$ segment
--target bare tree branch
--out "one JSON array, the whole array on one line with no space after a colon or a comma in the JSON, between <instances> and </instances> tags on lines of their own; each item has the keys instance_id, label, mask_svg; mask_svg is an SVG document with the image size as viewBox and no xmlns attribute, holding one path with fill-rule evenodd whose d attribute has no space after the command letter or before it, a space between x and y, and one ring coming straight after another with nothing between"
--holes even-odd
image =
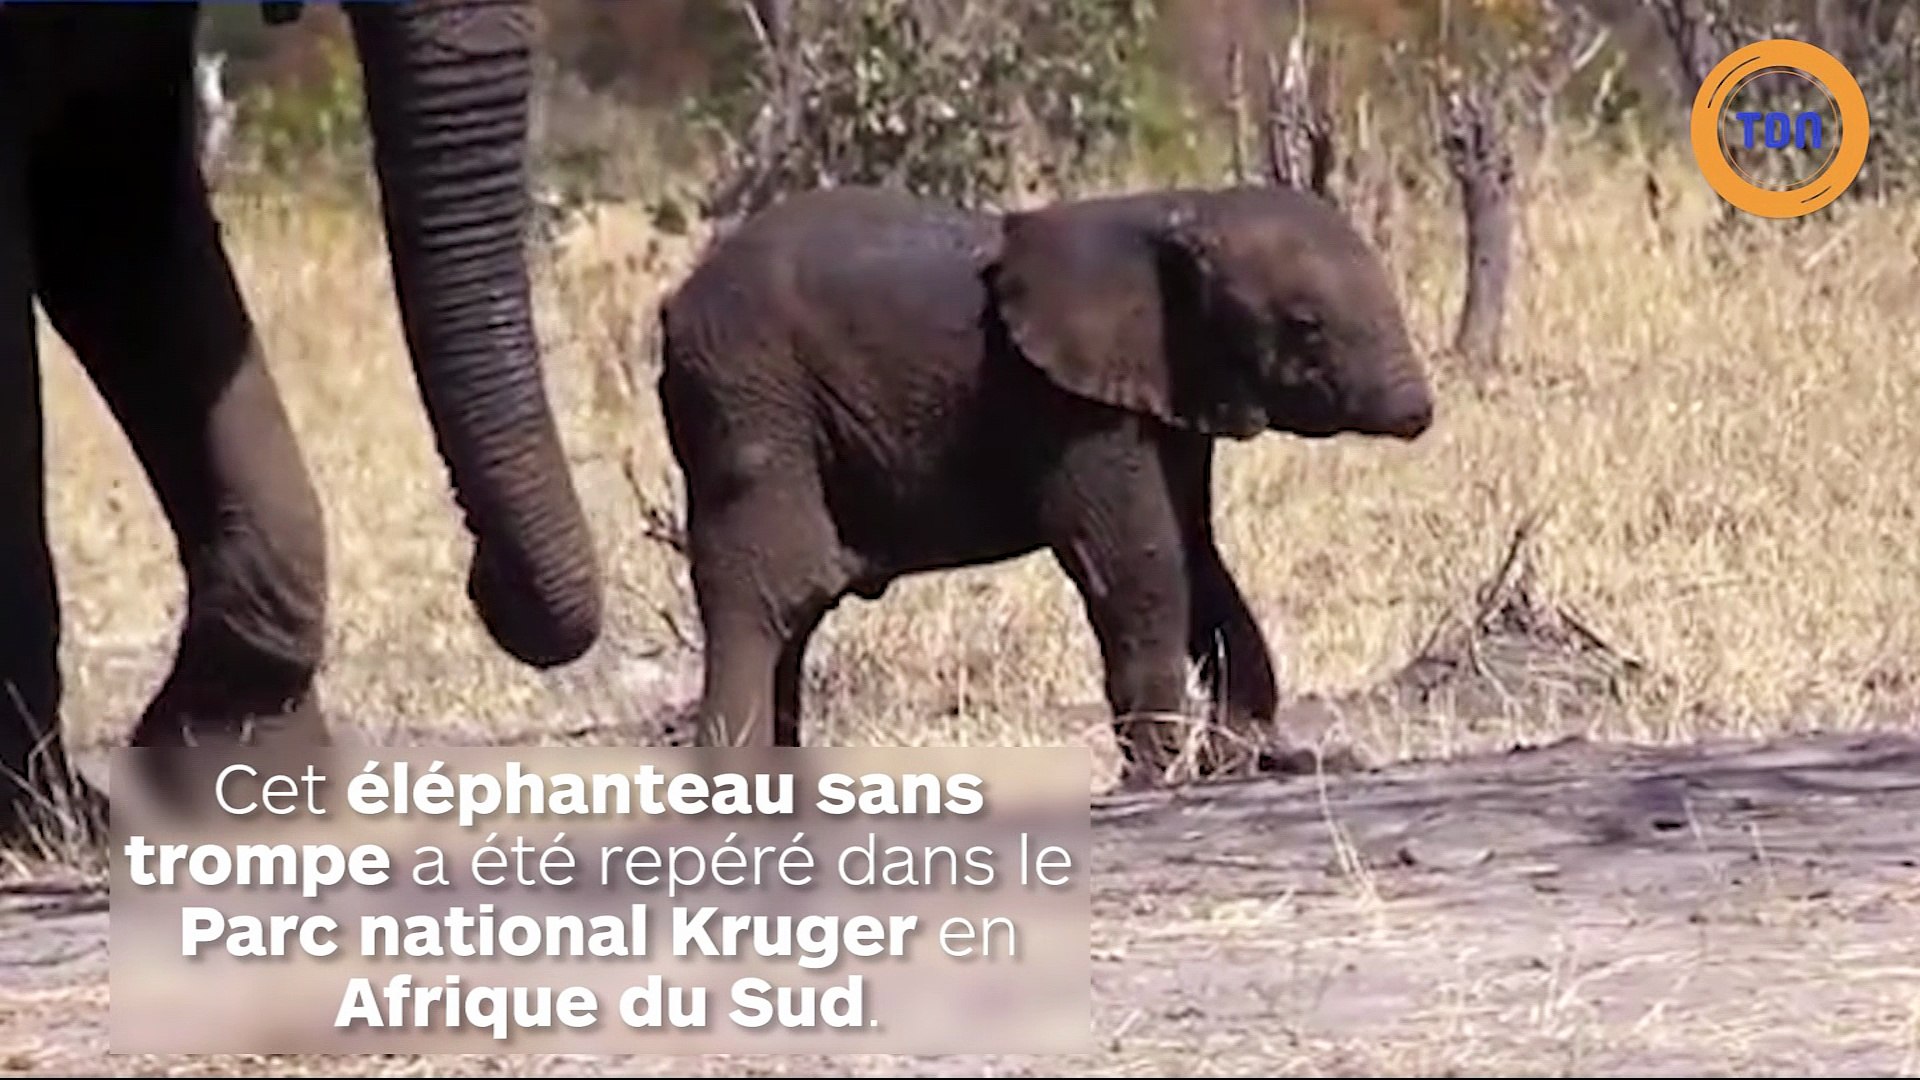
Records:
<instances>
[{"instance_id":1,"label":"bare tree branch","mask_svg":"<svg viewBox=\"0 0 1920 1080\"><path fill-rule=\"evenodd\" d=\"M217 187L224 171L238 108L226 95L223 78L226 55L222 53L197 53L195 57L195 108L197 151L201 171L209 187Z\"/></svg>"},{"instance_id":2,"label":"bare tree branch","mask_svg":"<svg viewBox=\"0 0 1920 1080\"><path fill-rule=\"evenodd\" d=\"M1230 170L1234 184L1244 184L1248 178L1245 142L1247 119L1243 46L1236 40L1229 45L1226 67L1229 113L1231 128L1230 157Z\"/></svg>"},{"instance_id":3,"label":"bare tree branch","mask_svg":"<svg viewBox=\"0 0 1920 1080\"><path fill-rule=\"evenodd\" d=\"M1313 65L1304 16L1296 21L1294 32L1288 44L1284 65L1269 52L1266 57L1267 81L1267 121L1265 125L1266 169L1270 182L1329 196L1329 179L1332 173L1334 152L1332 115L1322 93L1316 93L1316 81L1312 73Z\"/></svg>"},{"instance_id":4,"label":"bare tree branch","mask_svg":"<svg viewBox=\"0 0 1920 1080\"><path fill-rule=\"evenodd\" d=\"M1513 155L1502 137L1500 119L1489 94L1478 84L1469 83L1447 89L1444 146L1446 158L1457 184L1466 221L1467 284L1455 337L1455 349L1479 368L1491 367L1500 363L1506 295L1511 272L1514 223L1513 193L1515 174Z\"/></svg>"}]
</instances>

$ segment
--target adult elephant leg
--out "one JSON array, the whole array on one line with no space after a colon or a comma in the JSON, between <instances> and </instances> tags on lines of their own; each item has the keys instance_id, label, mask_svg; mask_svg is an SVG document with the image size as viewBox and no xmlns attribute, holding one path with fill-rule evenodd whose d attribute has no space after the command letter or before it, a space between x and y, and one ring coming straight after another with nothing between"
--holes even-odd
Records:
<instances>
[{"instance_id":1,"label":"adult elephant leg","mask_svg":"<svg viewBox=\"0 0 1920 1080\"><path fill-rule=\"evenodd\" d=\"M1116 735L1127 761L1126 786L1139 787L1157 782L1171 762L1184 719L1190 596L1181 529L1154 443L1138 429L1148 421L1127 417L1101 431L1068 440L1052 475L1041 485L1040 523L1051 552L1078 589L1099 645Z\"/></svg>"},{"instance_id":2,"label":"adult elephant leg","mask_svg":"<svg viewBox=\"0 0 1920 1080\"><path fill-rule=\"evenodd\" d=\"M187 581L186 613L173 667L136 728L135 746L225 743L308 745L327 741L312 685L322 656L327 595L325 540L321 510L232 272L194 160L187 74L194 23L192 7L164 5L128 13L157 38L141 70L124 72L115 91L80 100L37 147L30 179L38 281L43 305L125 430L174 532Z\"/></svg>"},{"instance_id":3,"label":"adult elephant leg","mask_svg":"<svg viewBox=\"0 0 1920 1080\"><path fill-rule=\"evenodd\" d=\"M1181 519L1192 600L1188 650L1210 699L1233 727L1270 724L1278 711L1278 688L1271 654L1263 633L1218 549L1212 523L1211 476L1213 445L1209 438L1180 434L1166 439L1162 452L1177 512Z\"/></svg>"},{"instance_id":4,"label":"adult elephant leg","mask_svg":"<svg viewBox=\"0 0 1920 1080\"><path fill-rule=\"evenodd\" d=\"M57 813L79 795L86 807L100 809L97 798L70 770L58 724L62 687L59 659L61 617L47 527L43 414L32 302L31 267L27 249L19 143L6 115L7 103L0 100L0 609L8 613L0 619L0 839L21 835L48 811Z\"/></svg>"}]
</instances>

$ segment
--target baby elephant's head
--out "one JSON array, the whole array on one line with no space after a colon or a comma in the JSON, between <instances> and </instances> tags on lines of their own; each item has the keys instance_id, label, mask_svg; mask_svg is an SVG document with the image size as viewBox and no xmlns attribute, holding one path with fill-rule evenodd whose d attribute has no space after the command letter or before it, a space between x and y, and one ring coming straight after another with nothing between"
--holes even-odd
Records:
<instances>
[{"instance_id":1,"label":"baby elephant's head","mask_svg":"<svg viewBox=\"0 0 1920 1080\"><path fill-rule=\"evenodd\" d=\"M1407 331L1403 314L1381 261L1339 212L1312 195L1285 188L1239 188L1220 191L1179 191L1072 203L1009 216L993 284L999 309L1022 353L1065 389L1117 406L1146 412L1178 427L1242 439L1273 429L1315 438L1347 433L1415 439L1429 428L1435 415L1432 388Z\"/></svg>"}]
</instances>

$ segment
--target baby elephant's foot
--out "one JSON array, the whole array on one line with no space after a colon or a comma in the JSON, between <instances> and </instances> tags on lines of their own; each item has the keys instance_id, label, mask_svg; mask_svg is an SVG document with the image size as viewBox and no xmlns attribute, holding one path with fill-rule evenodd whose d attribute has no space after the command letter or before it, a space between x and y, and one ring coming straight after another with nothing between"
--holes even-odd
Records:
<instances>
[{"instance_id":1,"label":"baby elephant's foot","mask_svg":"<svg viewBox=\"0 0 1920 1080\"><path fill-rule=\"evenodd\" d=\"M661 719L660 745L665 748L678 749L688 748L695 745L699 725L697 704L674 708Z\"/></svg>"},{"instance_id":2,"label":"baby elephant's foot","mask_svg":"<svg viewBox=\"0 0 1920 1080\"><path fill-rule=\"evenodd\" d=\"M1118 786L1125 791L1140 791L1166 786L1175 778L1171 775L1180 757L1182 726L1178 717L1167 718L1156 715L1131 717L1115 723L1115 735L1123 756L1123 766Z\"/></svg>"},{"instance_id":3,"label":"baby elephant's foot","mask_svg":"<svg viewBox=\"0 0 1920 1080\"><path fill-rule=\"evenodd\" d=\"M1286 775L1345 774L1366 771L1369 766L1366 758L1354 747L1343 745L1325 747L1279 742L1262 750L1258 756L1257 769L1261 774Z\"/></svg>"},{"instance_id":4,"label":"baby elephant's foot","mask_svg":"<svg viewBox=\"0 0 1920 1080\"><path fill-rule=\"evenodd\" d=\"M1165 786L1165 777L1164 770L1145 766L1135 761L1127 761L1122 769L1115 786L1115 792L1129 794L1156 790Z\"/></svg>"}]
</instances>

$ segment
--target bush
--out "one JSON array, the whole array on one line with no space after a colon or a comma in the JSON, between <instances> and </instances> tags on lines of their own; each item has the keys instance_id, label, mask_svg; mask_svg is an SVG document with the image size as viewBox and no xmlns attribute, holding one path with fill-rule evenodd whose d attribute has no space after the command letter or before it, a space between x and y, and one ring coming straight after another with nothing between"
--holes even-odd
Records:
<instances>
[{"instance_id":1,"label":"bush","mask_svg":"<svg viewBox=\"0 0 1920 1080\"><path fill-rule=\"evenodd\" d=\"M759 4L748 12L778 11L778 23L759 22L763 62L748 76L744 94L721 93L702 103L700 118L728 142L733 170L713 200L712 212L722 216L754 209L787 190L854 183L891 185L973 206L1003 201L1017 189L1022 168L1031 167L1049 184L1070 184L1097 168L1106 152L1127 143L1133 132L1141 85L1133 70L1145 47L1155 6L1145 0L1060 0L1043 6L1019 0L797 0L785 5Z\"/></svg>"},{"instance_id":2,"label":"bush","mask_svg":"<svg viewBox=\"0 0 1920 1080\"><path fill-rule=\"evenodd\" d=\"M311 173L315 170L332 171L350 160L358 166L366 144L359 65L349 42L331 37L318 41L319 73L302 78L254 84L240 98L242 141L258 168L274 176Z\"/></svg>"}]
</instances>

